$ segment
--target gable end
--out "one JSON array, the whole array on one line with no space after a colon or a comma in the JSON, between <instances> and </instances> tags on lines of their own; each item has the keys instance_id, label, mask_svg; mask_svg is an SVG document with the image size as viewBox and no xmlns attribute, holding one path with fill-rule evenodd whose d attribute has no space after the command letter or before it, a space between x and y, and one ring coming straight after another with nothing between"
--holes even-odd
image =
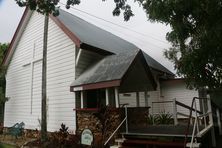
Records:
<instances>
[{"instance_id":1,"label":"gable end","mask_svg":"<svg viewBox=\"0 0 222 148\"><path fill-rule=\"evenodd\" d=\"M9 46L9 48L8 48L1 64L4 66L7 66L9 63L12 56L17 45L24 30L24 29L26 26L29 20L31 15L34 12L32 11L27 8L26 8L20 21L15 33L14 34Z\"/></svg>"}]
</instances>

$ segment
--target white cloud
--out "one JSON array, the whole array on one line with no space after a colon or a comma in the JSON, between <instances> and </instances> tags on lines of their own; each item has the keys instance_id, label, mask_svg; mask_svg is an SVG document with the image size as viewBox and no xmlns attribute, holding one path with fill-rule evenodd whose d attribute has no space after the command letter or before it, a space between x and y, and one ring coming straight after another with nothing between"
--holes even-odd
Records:
<instances>
[{"instance_id":1,"label":"white cloud","mask_svg":"<svg viewBox=\"0 0 222 148\"><path fill-rule=\"evenodd\" d=\"M13 0L6 0L2 2L0 8L0 42L10 42L13 35L15 31L21 17L24 10L24 8L19 8L21 7L17 6L15 1Z\"/></svg>"}]
</instances>

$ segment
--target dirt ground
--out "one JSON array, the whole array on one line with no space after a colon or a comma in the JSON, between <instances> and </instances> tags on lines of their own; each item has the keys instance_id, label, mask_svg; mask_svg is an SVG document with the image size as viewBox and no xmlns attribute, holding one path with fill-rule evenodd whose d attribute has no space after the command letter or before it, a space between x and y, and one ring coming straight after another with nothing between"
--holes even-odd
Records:
<instances>
[{"instance_id":1,"label":"dirt ground","mask_svg":"<svg viewBox=\"0 0 222 148\"><path fill-rule=\"evenodd\" d=\"M27 143L31 141L36 140L32 138L23 137L25 136L21 137L18 137L17 139L14 137L9 135L5 135L1 134L0 137L0 143L6 143L4 144L14 145L16 147L21 147Z\"/></svg>"}]
</instances>

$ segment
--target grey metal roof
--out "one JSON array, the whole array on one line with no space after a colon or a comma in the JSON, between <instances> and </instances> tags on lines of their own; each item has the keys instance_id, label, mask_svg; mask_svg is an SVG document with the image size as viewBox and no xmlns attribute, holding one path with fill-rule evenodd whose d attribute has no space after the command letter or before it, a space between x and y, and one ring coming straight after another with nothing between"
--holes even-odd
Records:
<instances>
[{"instance_id":1,"label":"grey metal roof","mask_svg":"<svg viewBox=\"0 0 222 148\"><path fill-rule=\"evenodd\" d=\"M113 53L130 52L139 49L133 44L128 42L121 38L116 36L111 33L100 28L82 19L67 12L63 10L60 10L60 14L58 17L59 20L71 31L80 39L80 41L89 45L102 49L106 50Z\"/></svg>"},{"instance_id":2,"label":"grey metal roof","mask_svg":"<svg viewBox=\"0 0 222 148\"><path fill-rule=\"evenodd\" d=\"M128 52L127 54L123 53L121 53L117 55L111 55L106 57L100 61L89 68L74 81L71 85L72 86L78 86L84 84L88 84L100 82L115 80L120 80L128 69L134 59L137 54L138 53L134 51L132 52Z\"/></svg>"},{"instance_id":3,"label":"grey metal roof","mask_svg":"<svg viewBox=\"0 0 222 148\"><path fill-rule=\"evenodd\" d=\"M116 55L109 56L98 63L86 71L75 81L75 85L80 84L80 82L84 85L83 81L87 82L87 84L101 81L105 81L119 79L125 71L127 66L133 61L132 57L135 57L136 53L140 50L137 46L123 39L88 22L78 17L63 10L60 10L60 14L58 18L65 26L79 38L81 42L110 52ZM173 73L171 72L151 57L144 52L143 53L148 65L154 69L173 75Z\"/></svg>"},{"instance_id":4,"label":"grey metal roof","mask_svg":"<svg viewBox=\"0 0 222 148\"><path fill-rule=\"evenodd\" d=\"M173 73L158 62L154 59L144 52L143 53L145 58L147 63L148 63L148 65L154 69L164 72L171 75L174 75L174 73Z\"/></svg>"}]
</instances>

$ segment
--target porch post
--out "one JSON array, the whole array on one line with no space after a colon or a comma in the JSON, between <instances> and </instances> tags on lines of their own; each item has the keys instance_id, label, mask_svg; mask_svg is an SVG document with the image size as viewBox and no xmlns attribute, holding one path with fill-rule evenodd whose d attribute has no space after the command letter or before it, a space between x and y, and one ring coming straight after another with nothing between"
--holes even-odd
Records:
<instances>
[{"instance_id":1,"label":"porch post","mask_svg":"<svg viewBox=\"0 0 222 148\"><path fill-rule=\"evenodd\" d=\"M81 97L80 95L81 104L81 108L84 108L83 95L83 91L81 91Z\"/></svg>"},{"instance_id":2,"label":"porch post","mask_svg":"<svg viewBox=\"0 0 222 148\"><path fill-rule=\"evenodd\" d=\"M221 123L220 112L218 108L216 110L217 115L217 119L219 131L219 135L222 135Z\"/></svg>"},{"instance_id":3,"label":"porch post","mask_svg":"<svg viewBox=\"0 0 222 148\"><path fill-rule=\"evenodd\" d=\"M148 94L146 90L144 93L145 105L145 107L148 107Z\"/></svg>"},{"instance_id":4,"label":"porch post","mask_svg":"<svg viewBox=\"0 0 222 148\"><path fill-rule=\"evenodd\" d=\"M110 105L109 104L109 97L108 88L105 89L106 102L106 106Z\"/></svg>"},{"instance_id":5,"label":"porch post","mask_svg":"<svg viewBox=\"0 0 222 148\"><path fill-rule=\"evenodd\" d=\"M174 98L173 101L173 115L174 121L174 125L178 125L177 114L177 109L176 102L176 98Z\"/></svg>"},{"instance_id":6,"label":"porch post","mask_svg":"<svg viewBox=\"0 0 222 148\"><path fill-rule=\"evenodd\" d=\"M119 88L115 87L115 101L117 109L119 106L119 98L118 89Z\"/></svg>"},{"instance_id":7,"label":"porch post","mask_svg":"<svg viewBox=\"0 0 222 148\"><path fill-rule=\"evenodd\" d=\"M140 101L139 98L140 100L139 93L139 92L136 92L136 106L139 107L140 107Z\"/></svg>"}]
</instances>

